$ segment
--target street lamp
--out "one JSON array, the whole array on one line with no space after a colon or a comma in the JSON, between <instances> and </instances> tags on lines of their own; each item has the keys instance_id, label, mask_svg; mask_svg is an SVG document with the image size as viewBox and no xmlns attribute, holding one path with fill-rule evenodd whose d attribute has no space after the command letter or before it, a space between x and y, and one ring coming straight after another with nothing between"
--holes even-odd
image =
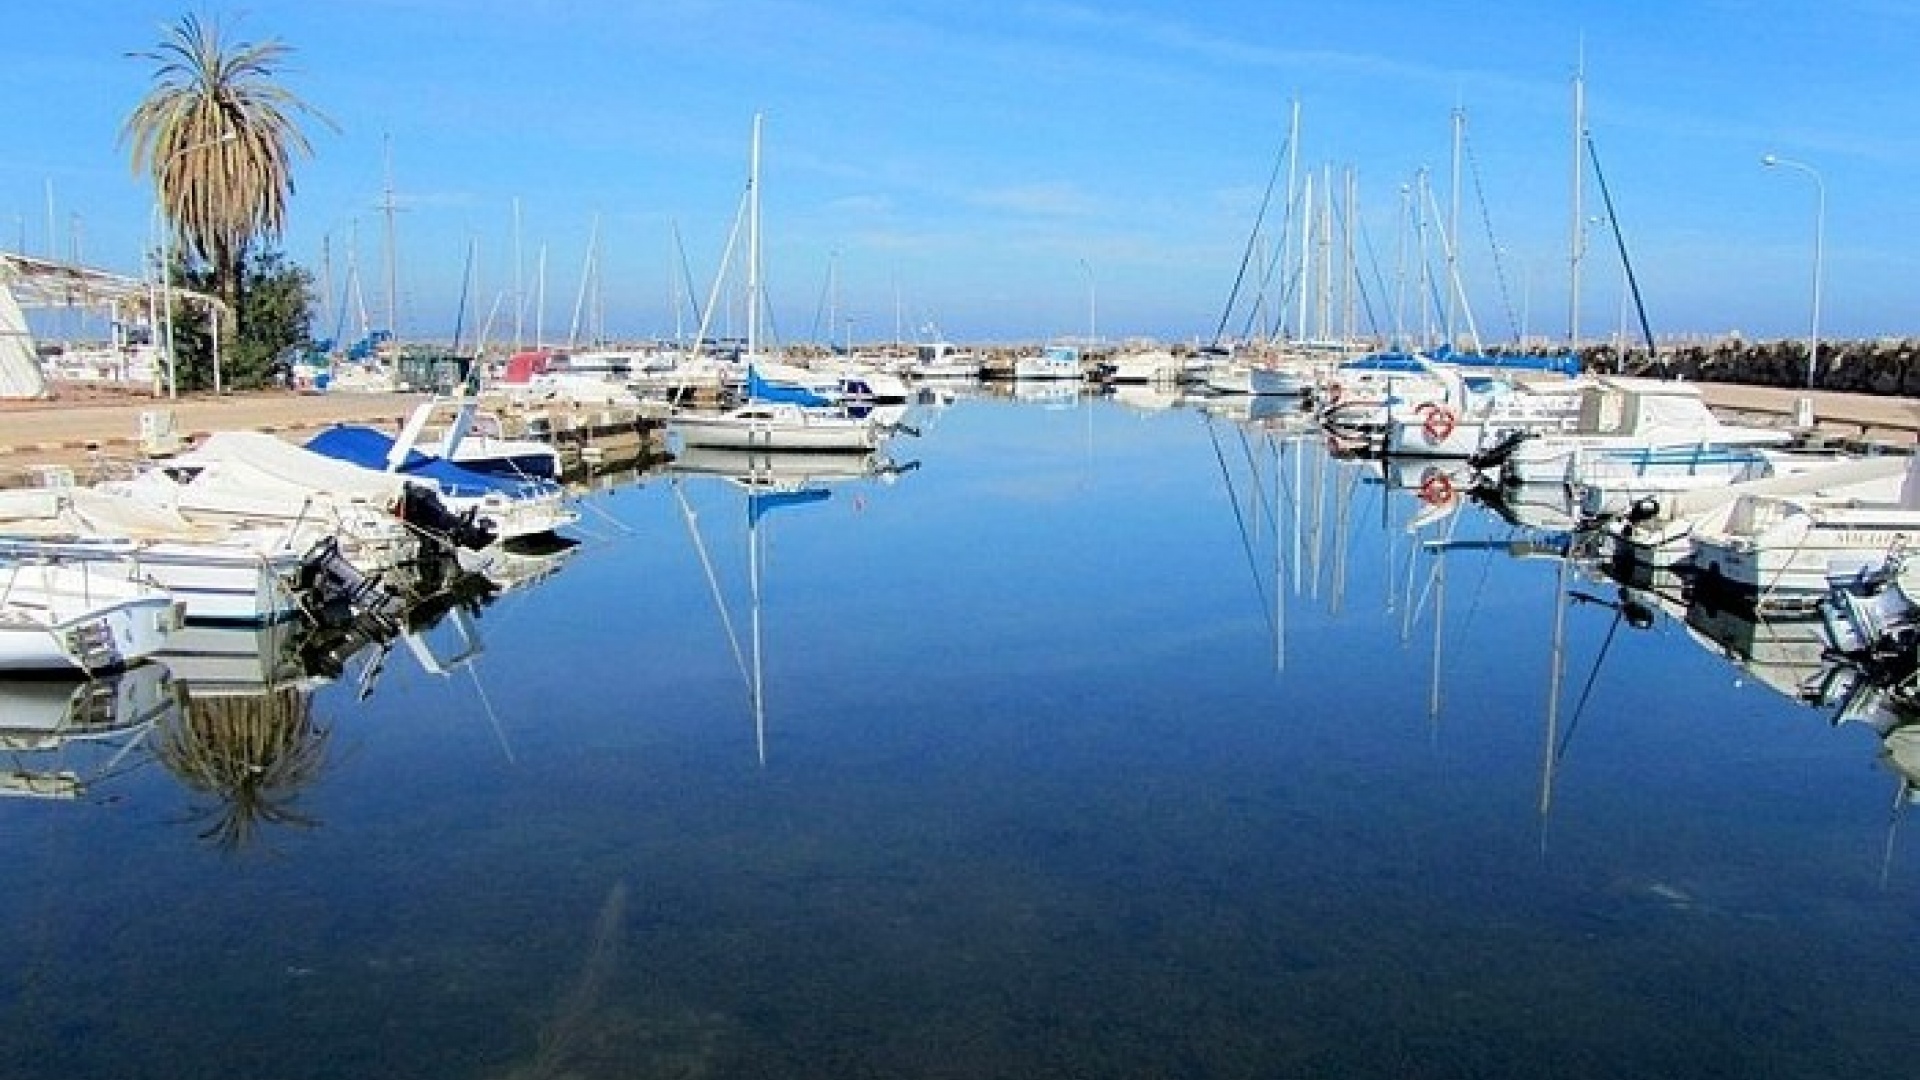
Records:
<instances>
[{"instance_id":1,"label":"street lamp","mask_svg":"<svg viewBox=\"0 0 1920 1080\"><path fill-rule=\"evenodd\" d=\"M169 399L177 399L177 369L172 312L171 255L172 223L165 213L162 203L163 194L159 178L173 162L189 153L233 141L238 137L237 132L229 130L216 137L178 148L163 159L156 171L154 198L156 213L160 219L161 233L160 239L161 277L165 302L164 312L168 394ZM218 378L218 370L216 362L216 383Z\"/></svg>"},{"instance_id":2,"label":"street lamp","mask_svg":"<svg viewBox=\"0 0 1920 1080\"><path fill-rule=\"evenodd\" d=\"M1784 167L1803 172L1812 179L1816 192L1816 209L1814 235L1812 299L1809 354L1806 387L1813 389L1818 358L1822 285L1824 217L1826 200L1823 179L1818 171L1804 163L1768 154L1761 159L1765 167Z\"/></svg>"}]
</instances>

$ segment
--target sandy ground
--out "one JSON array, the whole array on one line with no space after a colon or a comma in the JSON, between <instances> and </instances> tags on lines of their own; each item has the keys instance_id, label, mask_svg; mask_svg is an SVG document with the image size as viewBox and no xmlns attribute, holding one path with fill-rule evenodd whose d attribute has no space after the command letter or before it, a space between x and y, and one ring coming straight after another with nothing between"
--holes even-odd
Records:
<instances>
[{"instance_id":1,"label":"sandy ground","mask_svg":"<svg viewBox=\"0 0 1920 1080\"><path fill-rule=\"evenodd\" d=\"M316 395L279 391L184 396L176 400L95 390L62 390L55 399L36 401L0 401L0 471L18 471L38 464L81 464L97 453L110 457L128 457L140 454L144 413L172 413L174 433L184 439L224 430L252 430L280 433L297 439L336 422L365 423L396 430L422 396L385 393L335 393Z\"/></svg>"}]
</instances>

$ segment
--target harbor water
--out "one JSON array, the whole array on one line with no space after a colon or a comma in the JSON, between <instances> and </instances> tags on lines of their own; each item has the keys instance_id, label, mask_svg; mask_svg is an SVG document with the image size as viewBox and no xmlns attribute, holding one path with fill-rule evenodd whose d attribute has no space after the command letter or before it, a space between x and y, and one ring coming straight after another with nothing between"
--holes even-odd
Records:
<instances>
[{"instance_id":1,"label":"harbor water","mask_svg":"<svg viewBox=\"0 0 1920 1080\"><path fill-rule=\"evenodd\" d=\"M1083 1077L1897 1077L1911 1072L1910 1022L1920 1004L1920 862L1895 718L1866 716L1809 622L1761 623L1611 580L1577 555L1555 506L1491 508L1373 461L1338 458L1304 416L1067 394L1037 400L969 395L919 412L879 459L742 475L710 461L600 484L581 496L580 544L530 580L375 647L223 680L191 661L139 669L94 691L128 722L58 739L22 727L70 684L6 683L5 761L18 786L67 796L0 800L0 850L12 870L0 897L0 1075L21 1080L174 1078Z\"/></svg>"}]
</instances>

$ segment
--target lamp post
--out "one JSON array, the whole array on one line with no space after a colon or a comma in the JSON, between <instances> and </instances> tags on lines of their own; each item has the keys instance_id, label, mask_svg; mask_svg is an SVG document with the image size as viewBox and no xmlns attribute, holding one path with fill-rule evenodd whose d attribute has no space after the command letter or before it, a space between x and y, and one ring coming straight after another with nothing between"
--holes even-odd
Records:
<instances>
[{"instance_id":1,"label":"lamp post","mask_svg":"<svg viewBox=\"0 0 1920 1080\"><path fill-rule=\"evenodd\" d=\"M160 246L162 294L165 305L163 313L167 369L168 399L177 399L177 367L172 319L171 244L173 228L162 202L164 194L160 186L159 178L173 162L189 153L233 141L237 138L237 133L229 130L214 138L180 147L164 158L157 170L154 195L156 212L160 220Z\"/></svg>"},{"instance_id":2,"label":"lamp post","mask_svg":"<svg viewBox=\"0 0 1920 1080\"><path fill-rule=\"evenodd\" d=\"M1762 166L1790 168L1804 173L1812 179L1816 193L1816 207L1814 235L1811 325L1806 388L1813 389L1818 359L1823 269L1824 218L1826 198L1821 174L1811 166L1801 162L1768 154L1762 158Z\"/></svg>"}]
</instances>

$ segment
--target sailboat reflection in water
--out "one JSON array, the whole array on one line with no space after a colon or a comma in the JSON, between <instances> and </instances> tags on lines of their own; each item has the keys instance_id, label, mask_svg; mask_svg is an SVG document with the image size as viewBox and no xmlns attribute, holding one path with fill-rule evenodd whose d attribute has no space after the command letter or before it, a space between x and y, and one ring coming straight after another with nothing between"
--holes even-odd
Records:
<instances>
[{"instance_id":1,"label":"sailboat reflection in water","mask_svg":"<svg viewBox=\"0 0 1920 1080\"><path fill-rule=\"evenodd\" d=\"M765 685L763 659L762 580L765 534L762 520L773 511L827 502L834 493L830 485L836 482L875 482L889 484L919 467L918 461L899 464L880 452L862 455L687 447L667 468L676 498L748 693L754 725L757 760L766 763ZM696 516L681 481L687 478L718 478L745 492L749 610L748 647L744 651Z\"/></svg>"}]
</instances>

